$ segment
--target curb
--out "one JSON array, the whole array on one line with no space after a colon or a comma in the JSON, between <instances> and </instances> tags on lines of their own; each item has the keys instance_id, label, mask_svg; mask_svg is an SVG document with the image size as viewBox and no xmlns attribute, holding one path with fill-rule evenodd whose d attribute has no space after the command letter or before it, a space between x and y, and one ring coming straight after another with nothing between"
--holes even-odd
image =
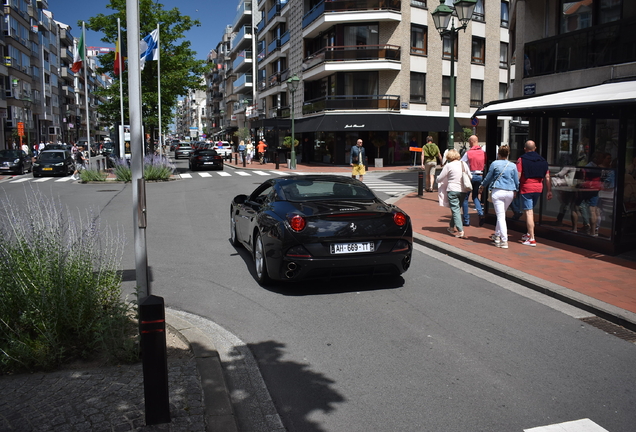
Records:
<instances>
[{"instance_id":1,"label":"curb","mask_svg":"<svg viewBox=\"0 0 636 432\"><path fill-rule=\"evenodd\" d=\"M205 423L207 432L239 432L237 421L233 410L229 391L226 384L219 355L213 343L206 334L189 322L166 310L165 315L167 324L173 327L188 343L193 350L202 385L203 397L205 408Z\"/></svg>"},{"instance_id":2,"label":"curb","mask_svg":"<svg viewBox=\"0 0 636 432\"><path fill-rule=\"evenodd\" d=\"M554 298L593 314L606 320L636 332L636 314L564 287L536 277L515 269L454 247L446 243L430 238L418 233L414 233L414 242L474 266L543 294Z\"/></svg>"}]
</instances>

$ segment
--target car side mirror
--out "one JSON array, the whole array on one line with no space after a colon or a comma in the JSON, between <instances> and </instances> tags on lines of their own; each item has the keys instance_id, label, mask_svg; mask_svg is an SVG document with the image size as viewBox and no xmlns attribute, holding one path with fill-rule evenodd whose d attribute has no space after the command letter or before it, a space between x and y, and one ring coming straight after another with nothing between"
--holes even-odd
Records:
<instances>
[{"instance_id":1,"label":"car side mirror","mask_svg":"<svg viewBox=\"0 0 636 432\"><path fill-rule=\"evenodd\" d=\"M247 195L242 195L244 194L240 195L239 195L234 198L234 202L238 204L244 204L247 200L248 199Z\"/></svg>"}]
</instances>

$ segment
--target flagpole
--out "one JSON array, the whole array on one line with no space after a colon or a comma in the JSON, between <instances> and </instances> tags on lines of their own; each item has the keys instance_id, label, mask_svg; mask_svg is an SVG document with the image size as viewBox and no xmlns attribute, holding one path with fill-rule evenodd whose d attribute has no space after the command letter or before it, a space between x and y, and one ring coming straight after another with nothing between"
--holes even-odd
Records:
<instances>
[{"instance_id":1,"label":"flagpole","mask_svg":"<svg viewBox=\"0 0 636 432\"><path fill-rule=\"evenodd\" d=\"M120 18L117 18L118 32L118 41L119 51L118 55L119 71L120 103L120 127L118 132L119 134L119 157L124 160L125 156L125 146L124 123L124 110L123 87L123 53L121 35L121 29Z\"/></svg>"},{"instance_id":2,"label":"flagpole","mask_svg":"<svg viewBox=\"0 0 636 432\"><path fill-rule=\"evenodd\" d=\"M82 25L82 35L84 42L83 51L84 65L84 74L85 96L86 125L87 133L88 166L90 168L91 166L91 143L90 128L89 105L89 88L87 76L88 62L89 64L86 49L85 23L83 20Z\"/></svg>"},{"instance_id":3,"label":"flagpole","mask_svg":"<svg viewBox=\"0 0 636 432\"><path fill-rule=\"evenodd\" d=\"M162 116L161 93L161 81L160 76L161 78L160 57L160 25L158 22L157 27L157 50L158 80L158 101L159 123L159 154L162 155L163 153L162 126Z\"/></svg>"}]
</instances>

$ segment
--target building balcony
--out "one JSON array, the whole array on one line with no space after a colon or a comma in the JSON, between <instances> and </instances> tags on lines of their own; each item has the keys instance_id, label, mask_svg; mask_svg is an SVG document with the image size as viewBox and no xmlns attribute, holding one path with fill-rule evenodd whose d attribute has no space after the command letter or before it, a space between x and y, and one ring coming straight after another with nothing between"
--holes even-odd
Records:
<instances>
[{"instance_id":1,"label":"building balcony","mask_svg":"<svg viewBox=\"0 0 636 432\"><path fill-rule=\"evenodd\" d=\"M233 63L233 68L236 73L244 72L246 70L251 70L253 62L252 55L252 50L247 51L247 50L238 54L236 58Z\"/></svg>"},{"instance_id":2,"label":"building balcony","mask_svg":"<svg viewBox=\"0 0 636 432\"><path fill-rule=\"evenodd\" d=\"M303 114L308 114L327 111L338 110L371 110L396 111L400 111L400 97L396 95L337 95L335 96L327 96L307 101L303 103Z\"/></svg>"},{"instance_id":3,"label":"building balcony","mask_svg":"<svg viewBox=\"0 0 636 432\"><path fill-rule=\"evenodd\" d=\"M240 27L246 23L251 23L252 17L252 1L243 1L238 5L238 10L233 22L232 29L233 31L237 31Z\"/></svg>"},{"instance_id":4,"label":"building balcony","mask_svg":"<svg viewBox=\"0 0 636 432\"><path fill-rule=\"evenodd\" d=\"M584 29L527 43L524 48L524 77L529 77L559 73L632 62L636 61L636 51L634 47L636 43L636 39L633 34L633 29L636 24L636 19L630 18Z\"/></svg>"},{"instance_id":5,"label":"building balcony","mask_svg":"<svg viewBox=\"0 0 636 432\"><path fill-rule=\"evenodd\" d=\"M401 0L324 0L312 8L309 12L304 15L302 23L303 33L303 38L313 38L334 25L340 23L350 23L374 21L388 21L401 22Z\"/></svg>"},{"instance_id":6,"label":"building balcony","mask_svg":"<svg viewBox=\"0 0 636 432\"><path fill-rule=\"evenodd\" d=\"M233 84L235 93L241 93L239 94L247 93L252 91L253 83L252 73L246 73L239 76Z\"/></svg>"},{"instance_id":7,"label":"building balcony","mask_svg":"<svg viewBox=\"0 0 636 432\"><path fill-rule=\"evenodd\" d=\"M230 51L234 53L246 48L251 47L252 37L252 25L244 25L240 30L232 41Z\"/></svg>"},{"instance_id":8,"label":"building balcony","mask_svg":"<svg viewBox=\"0 0 636 432\"><path fill-rule=\"evenodd\" d=\"M71 98L73 98L75 97L75 93L74 88L73 86L62 86L62 92L63 96Z\"/></svg>"},{"instance_id":9,"label":"building balcony","mask_svg":"<svg viewBox=\"0 0 636 432\"><path fill-rule=\"evenodd\" d=\"M335 46L323 48L304 59L302 66L304 79L309 80L316 80L337 72L379 70L401 70L401 65L400 61L401 53L401 47L393 45L359 45L355 46Z\"/></svg>"},{"instance_id":10,"label":"building balcony","mask_svg":"<svg viewBox=\"0 0 636 432\"><path fill-rule=\"evenodd\" d=\"M60 60L65 60L71 64L73 63L74 56L71 50L67 48L61 48L60 52L61 52Z\"/></svg>"},{"instance_id":11,"label":"building balcony","mask_svg":"<svg viewBox=\"0 0 636 432\"><path fill-rule=\"evenodd\" d=\"M275 3L267 12L263 14L263 18L257 26L257 34L264 30L267 27L274 22L281 22L282 20L280 19L283 8L288 4L288 0L282 0Z\"/></svg>"}]
</instances>

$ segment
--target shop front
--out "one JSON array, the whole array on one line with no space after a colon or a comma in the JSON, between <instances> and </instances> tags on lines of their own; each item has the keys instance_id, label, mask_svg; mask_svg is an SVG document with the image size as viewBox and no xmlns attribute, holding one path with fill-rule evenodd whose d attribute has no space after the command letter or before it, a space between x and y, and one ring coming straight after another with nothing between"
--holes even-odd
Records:
<instances>
[{"instance_id":1,"label":"shop front","mask_svg":"<svg viewBox=\"0 0 636 432\"><path fill-rule=\"evenodd\" d=\"M511 151L510 161L515 161L522 154L524 141L529 138L537 143L538 151L549 163L553 199L548 201L545 192L535 212L536 232L540 236L607 254L616 254L636 248L636 81L609 83L551 94L494 102L480 109L475 115L487 117L487 145L488 158L489 162L495 161L498 142L497 135L497 116L512 116L516 124L524 125L527 135L522 139L510 139ZM526 228L523 219L511 222L511 228L522 231ZM494 215L494 209L488 209L489 213Z\"/></svg>"},{"instance_id":2,"label":"shop front","mask_svg":"<svg viewBox=\"0 0 636 432\"><path fill-rule=\"evenodd\" d=\"M448 128L448 117L419 116L383 113L357 114L328 114L299 119L295 123L295 132L301 135L299 152L306 163L316 163L342 165L348 165L351 146L355 146L358 139L362 138L370 166L403 166L420 164L420 153L411 151L411 147L422 147L428 135L432 135L436 143L445 142ZM456 122L456 131L462 127Z\"/></svg>"}]
</instances>

